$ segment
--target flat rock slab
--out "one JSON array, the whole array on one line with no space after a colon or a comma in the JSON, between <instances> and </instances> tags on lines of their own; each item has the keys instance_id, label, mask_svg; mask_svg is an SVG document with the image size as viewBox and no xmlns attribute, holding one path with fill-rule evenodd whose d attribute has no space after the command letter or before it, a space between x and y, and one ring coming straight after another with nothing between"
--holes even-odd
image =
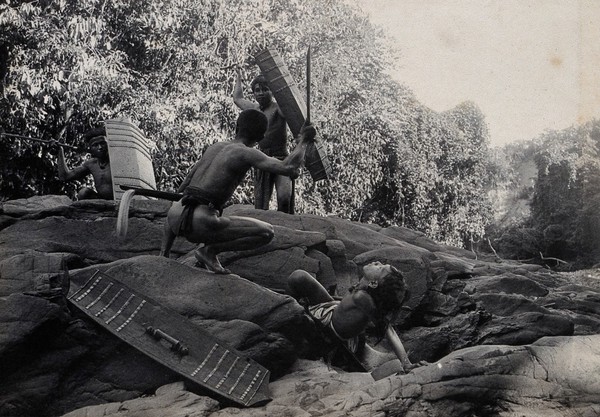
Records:
<instances>
[{"instance_id":1,"label":"flat rock slab","mask_svg":"<svg viewBox=\"0 0 600 417\"><path fill-rule=\"evenodd\" d=\"M130 417L134 416L155 417L204 417L218 410L219 403L216 401L204 396L200 396L185 390L183 382L177 382L163 386L156 390L155 395L150 397L137 398L120 403L111 403L87 407L65 414L64 417L93 417L97 416Z\"/></svg>"},{"instance_id":2,"label":"flat rock slab","mask_svg":"<svg viewBox=\"0 0 600 417\"><path fill-rule=\"evenodd\" d=\"M118 279L128 286L147 295L163 305L197 322L203 318L223 321L238 320L253 322L266 329L277 331L294 323L304 315L304 311L291 297L283 296L255 284L250 281L235 275L219 275L204 270L183 265L176 261L157 256L145 255L71 272L74 278L80 274L91 275L96 268Z\"/></svg>"},{"instance_id":3,"label":"flat rock slab","mask_svg":"<svg viewBox=\"0 0 600 417\"><path fill-rule=\"evenodd\" d=\"M12 216L21 216L45 210L54 209L59 207L63 207L71 205L72 201L69 197L62 195L54 195L52 196L34 196L26 199L10 200L1 204L2 210L5 214Z\"/></svg>"},{"instance_id":4,"label":"flat rock slab","mask_svg":"<svg viewBox=\"0 0 600 417\"><path fill-rule=\"evenodd\" d=\"M394 375L376 382L366 373L339 373L318 362L302 361L289 375L270 385L274 400L265 406L253 409L226 409L216 410L201 405L199 415L210 417L250 417L283 415L290 416L338 416L369 417L389 415L444 416L488 415L534 417L597 416L600 388L600 335L573 337L546 337L529 346L478 346L456 351L436 363L418 368L405 375ZM135 416L141 410L153 411L149 404L163 404L167 394L158 390L156 396L128 402L126 408L121 404L111 404L85 408L65 415L69 417L86 417L97 415L108 417ZM168 415L182 415L187 405L174 403ZM188 398L182 389L179 397ZM124 409L131 410L131 414L123 414ZM166 391L176 389L164 387L160 389ZM563 398L570 398L566 404Z\"/></svg>"}]
</instances>

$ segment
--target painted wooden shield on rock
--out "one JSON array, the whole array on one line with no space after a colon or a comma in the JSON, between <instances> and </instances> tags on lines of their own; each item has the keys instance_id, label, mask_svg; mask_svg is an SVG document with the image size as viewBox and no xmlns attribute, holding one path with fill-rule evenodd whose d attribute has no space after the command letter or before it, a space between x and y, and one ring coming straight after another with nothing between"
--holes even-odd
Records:
<instances>
[{"instance_id":1,"label":"painted wooden shield on rock","mask_svg":"<svg viewBox=\"0 0 600 417\"><path fill-rule=\"evenodd\" d=\"M109 275L96 270L88 276L80 275L72 278L69 302L103 328L129 345L183 377L188 382L206 389L223 398L243 406L258 406L270 401L268 385L269 381L269 371L253 360L243 355L183 316L159 304L145 295L135 291Z\"/></svg>"}]
</instances>

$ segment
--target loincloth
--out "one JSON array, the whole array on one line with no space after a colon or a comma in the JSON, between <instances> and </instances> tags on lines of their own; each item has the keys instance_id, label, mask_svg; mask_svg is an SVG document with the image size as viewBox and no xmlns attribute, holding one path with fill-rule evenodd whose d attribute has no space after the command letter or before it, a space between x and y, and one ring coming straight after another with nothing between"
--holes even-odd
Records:
<instances>
[{"instance_id":1,"label":"loincloth","mask_svg":"<svg viewBox=\"0 0 600 417\"><path fill-rule=\"evenodd\" d=\"M210 209L217 211L219 218L222 214L223 210L223 204L217 204L205 196L205 192L196 187L189 186L184 189L183 196L180 201L183 206L183 210L176 225L177 233L185 235L186 232L191 230L193 219L193 215L196 207L201 205L206 206Z\"/></svg>"},{"instance_id":2,"label":"loincloth","mask_svg":"<svg viewBox=\"0 0 600 417\"><path fill-rule=\"evenodd\" d=\"M332 319L333 317L333 313L340 303L338 300L334 300L310 306L308 306L308 312L313 318L318 320L340 340L345 343L350 351L354 353L358 352L360 345L360 338L357 336L349 339L345 339L340 336L334 328Z\"/></svg>"}]
</instances>

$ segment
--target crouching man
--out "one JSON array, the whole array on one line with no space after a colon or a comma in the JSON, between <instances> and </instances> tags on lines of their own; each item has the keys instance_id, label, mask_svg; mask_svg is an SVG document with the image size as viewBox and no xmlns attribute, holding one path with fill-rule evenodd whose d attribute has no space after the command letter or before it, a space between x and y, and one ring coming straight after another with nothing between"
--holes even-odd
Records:
<instances>
[{"instance_id":1,"label":"crouching man","mask_svg":"<svg viewBox=\"0 0 600 417\"><path fill-rule=\"evenodd\" d=\"M249 109L241 112L237 121L235 138L230 141L215 143L208 148L186 177L178 191L183 193L182 199L172 205L168 213L161 251L161 255L168 257L174 240L176 236L184 236L188 241L201 244L195 253L196 258L211 271L221 274L230 273L220 263L217 256L220 252L252 249L267 244L273 237L273 227L265 222L250 218L237 216L222 216L223 208L250 169L255 168L276 174L296 178L299 174L299 170L303 162L307 144L315 140L316 132L312 125L304 126L297 140L297 144L293 151L282 161L266 155L254 147L264 136L268 124L266 116L259 110Z\"/></svg>"}]
</instances>

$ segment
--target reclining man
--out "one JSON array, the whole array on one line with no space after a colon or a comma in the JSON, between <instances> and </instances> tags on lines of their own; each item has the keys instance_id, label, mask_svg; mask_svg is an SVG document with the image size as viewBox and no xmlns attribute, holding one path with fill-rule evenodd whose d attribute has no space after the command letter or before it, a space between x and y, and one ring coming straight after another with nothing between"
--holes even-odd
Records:
<instances>
[{"instance_id":1,"label":"reclining man","mask_svg":"<svg viewBox=\"0 0 600 417\"><path fill-rule=\"evenodd\" d=\"M385 363L383 372L407 372L426 363L412 364L403 346L392 325L403 304L410 296L403 276L395 267L377 262L373 262L363 266L361 279L351 292L340 300L335 300L317 280L305 271L301 270L294 271L288 278L286 292L305 306L309 315L316 321L320 322L332 337L325 336L329 339L336 339L345 344L347 349L353 354L366 370L372 371ZM394 353L384 353L372 348L364 342L364 332L369 324L375 325L375 331L380 340L385 336Z\"/></svg>"},{"instance_id":2,"label":"reclining man","mask_svg":"<svg viewBox=\"0 0 600 417\"><path fill-rule=\"evenodd\" d=\"M183 181L178 191L183 193L182 199L172 205L168 213L160 255L169 257L171 247L176 236L183 236L189 241L202 244L195 252L196 259L203 263L211 271L221 274L230 273L220 263L217 256L220 252L252 249L267 244L273 237L273 229L270 224L251 218L236 216L222 216L223 208L247 173L252 167L276 174L297 177L308 145L316 137L316 130L310 125L304 126L298 138L296 148L282 161L268 156L253 147L263 138L267 128L267 117L260 110L250 109L241 112L237 120L235 140L215 143L208 148Z\"/></svg>"}]
</instances>

